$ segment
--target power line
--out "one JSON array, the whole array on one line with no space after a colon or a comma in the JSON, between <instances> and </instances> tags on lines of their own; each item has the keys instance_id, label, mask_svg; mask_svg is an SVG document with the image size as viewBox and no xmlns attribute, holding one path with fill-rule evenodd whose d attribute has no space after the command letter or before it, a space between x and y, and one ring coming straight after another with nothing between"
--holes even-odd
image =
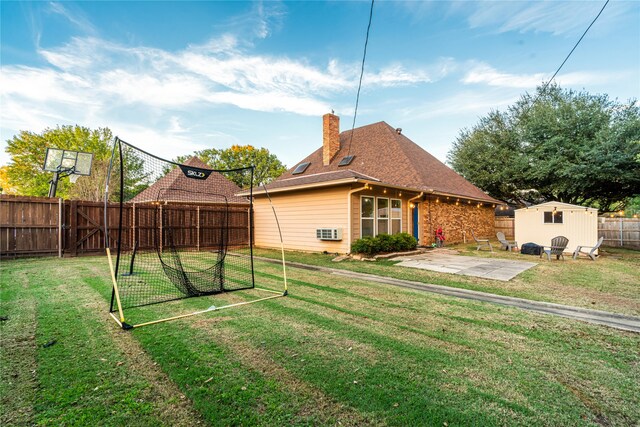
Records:
<instances>
[{"instance_id":1,"label":"power line","mask_svg":"<svg viewBox=\"0 0 640 427\"><path fill-rule=\"evenodd\" d=\"M599 12L586 29L569 53L553 75L545 84L540 92L542 94L553 80L562 68L572 54L578 46L589 30L597 20L604 10L608 4L610 0L606 0L606 1L602 7Z\"/></svg>"},{"instance_id":2,"label":"power line","mask_svg":"<svg viewBox=\"0 0 640 427\"><path fill-rule=\"evenodd\" d=\"M351 154L350 153L350 149L354 131L357 114L358 107L361 88L366 58L367 48L372 20L373 10L375 0L372 0L371 3L369 19L366 34L363 57L361 66L361 70L355 105L354 114L351 132L347 155Z\"/></svg>"}]
</instances>

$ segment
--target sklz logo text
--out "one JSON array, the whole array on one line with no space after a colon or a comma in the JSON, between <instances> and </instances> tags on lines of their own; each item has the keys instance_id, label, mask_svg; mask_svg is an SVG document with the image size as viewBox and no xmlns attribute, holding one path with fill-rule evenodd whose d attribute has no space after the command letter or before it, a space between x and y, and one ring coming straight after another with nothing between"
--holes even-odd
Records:
<instances>
[{"instance_id":1,"label":"sklz logo text","mask_svg":"<svg viewBox=\"0 0 640 427\"><path fill-rule=\"evenodd\" d=\"M204 169L193 169L187 166L183 165L179 165L182 171L187 178L195 179L204 180L208 178L212 171Z\"/></svg>"},{"instance_id":2,"label":"sklz logo text","mask_svg":"<svg viewBox=\"0 0 640 427\"><path fill-rule=\"evenodd\" d=\"M203 178L205 177L205 173L200 171L188 170L187 171L187 176L197 178Z\"/></svg>"}]
</instances>

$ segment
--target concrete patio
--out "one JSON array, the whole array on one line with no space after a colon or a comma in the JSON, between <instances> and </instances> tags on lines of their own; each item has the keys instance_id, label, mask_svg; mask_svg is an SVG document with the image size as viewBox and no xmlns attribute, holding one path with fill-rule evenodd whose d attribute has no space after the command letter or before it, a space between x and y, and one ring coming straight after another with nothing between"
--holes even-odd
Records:
<instances>
[{"instance_id":1,"label":"concrete patio","mask_svg":"<svg viewBox=\"0 0 640 427\"><path fill-rule=\"evenodd\" d=\"M397 257L392 259L395 261L402 261L396 266L422 269L439 272L471 276L503 281L508 281L529 268L534 267L538 263L532 262L487 258L483 258L457 255L436 250L436 251L416 255Z\"/></svg>"}]
</instances>

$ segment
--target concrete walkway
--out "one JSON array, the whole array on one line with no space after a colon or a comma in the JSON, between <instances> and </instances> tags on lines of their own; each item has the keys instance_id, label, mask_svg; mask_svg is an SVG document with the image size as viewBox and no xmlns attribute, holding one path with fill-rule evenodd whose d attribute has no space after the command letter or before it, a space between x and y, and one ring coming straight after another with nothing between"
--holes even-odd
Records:
<instances>
[{"instance_id":1,"label":"concrete walkway","mask_svg":"<svg viewBox=\"0 0 640 427\"><path fill-rule=\"evenodd\" d=\"M368 274L291 262L287 262L286 266L320 272L334 275L406 288L445 295L460 298L518 308L540 313L548 314L596 324L603 325L622 330L640 333L640 317L631 316L558 304L535 301L469 290L392 278ZM281 264L282 260L259 257L253 257L258 260L272 263Z\"/></svg>"},{"instance_id":2,"label":"concrete walkway","mask_svg":"<svg viewBox=\"0 0 640 427\"><path fill-rule=\"evenodd\" d=\"M393 260L402 261L396 266L423 269L439 272L471 276L503 281L508 281L522 272L537 265L533 262L511 260L492 258L482 258L441 253L435 251L426 253L409 256L404 256L393 258Z\"/></svg>"}]
</instances>

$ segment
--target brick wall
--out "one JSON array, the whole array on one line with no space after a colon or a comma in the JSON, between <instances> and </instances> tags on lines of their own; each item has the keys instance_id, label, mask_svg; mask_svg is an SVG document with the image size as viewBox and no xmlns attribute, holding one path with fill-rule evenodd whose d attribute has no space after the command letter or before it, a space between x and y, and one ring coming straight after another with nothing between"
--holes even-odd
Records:
<instances>
[{"instance_id":1,"label":"brick wall","mask_svg":"<svg viewBox=\"0 0 640 427\"><path fill-rule=\"evenodd\" d=\"M484 237L495 238L495 208L490 204L485 203L478 207L476 203L459 202L457 206L455 200L446 200L446 198L429 198L423 202L421 207L423 238L420 243L424 245L429 245L434 242L434 235L437 228L442 227L448 243L458 243L463 241L463 231L466 231L466 240L470 242L472 238L470 230L474 232L477 237Z\"/></svg>"}]
</instances>

